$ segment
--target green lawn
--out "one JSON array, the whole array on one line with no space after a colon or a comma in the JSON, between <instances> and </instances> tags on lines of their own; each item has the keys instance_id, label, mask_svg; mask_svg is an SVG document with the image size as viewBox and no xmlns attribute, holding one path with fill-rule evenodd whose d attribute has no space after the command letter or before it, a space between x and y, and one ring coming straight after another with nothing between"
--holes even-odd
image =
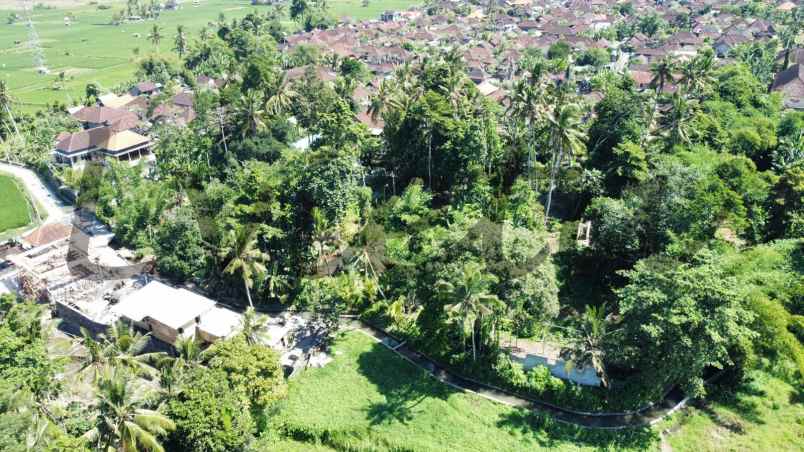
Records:
<instances>
[{"instance_id":1,"label":"green lawn","mask_svg":"<svg viewBox=\"0 0 804 452\"><path fill-rule=\"evenodd\" d=\"M674 451L701 452L740 451L804 451L804 400L801 387L797 390L786 382L762 372L754 372L752 382L742 387L732 396L721 395L708 402L691 407L662 424L660 428L669 430L666 440Z\"/></svg>"},{"instance_id":2,"label":"green lawn","mask_svg":"<svg viewBox=\"0 0 804 452\"><path fill-rule=\"evenodd\" d=\"M339 339L334 348L334 361L323 368L309 370L291 382L289 396L276 419L277 429L293 440L327 445L341 450L490 451L577 450L642 450L654 448L658 445L655 434L649 430L618 432L582 430L564 425L519 409L514 409L477 396L457 391L437 381L361 333L352 332Z\"/></svg>"},{"instance_id":3,"label":"green lawn","mask_svg":"<svg viewBox=\"0 0 804 452\"><path fill-rule=\"evenodd\" d=\"M124 3L111 3L113 9L101 10L89 5L65 9L38 9L33 12L33 18L51 73L47 75L38 75L33 65L32 53L28 44L28 28L23 20L9 26L5 21L10 11L0 10L0 77L6 81L13 94L29 110L35 110L47 103L58 100L72 105L83 97L86 84L93 82L107 89L133 78L135 63L134 49L139 49L140 56L155 50L147 36L155 21L147 21L116 26L108 25L113 11L123 9ZM188 0L180 11L163 11L156 23L161 27L163 39L159 46L159 52L171 52L176 26L182 23L192 35L207 24L216 20L221 12L229 19L241 17L251 11L263 12L267 7L253 6L246 0L202 0L200 6L194 8ZM367 7L363 7L361 0L330 0L331 14L336 17L348 16L357 19L378 18L381 11L388 9L404 9L419 2L415 0L372 0ZM64 25L64 16L68 10L77 18L70 27ZM65 72L66 80L61 90L54 89L60 72Z\"/></svg>"},{"instance_id":4,"label":"green lawn","mask_svg":"<svg viewBox=\"0 0 804 452\"><path fill-rule=\"evenodd\" d=\"M0 233L13 229L28 225L31 221L29 206L24 193L14 178L8 175L0 174Z\"/></svg>"}]
</instances>

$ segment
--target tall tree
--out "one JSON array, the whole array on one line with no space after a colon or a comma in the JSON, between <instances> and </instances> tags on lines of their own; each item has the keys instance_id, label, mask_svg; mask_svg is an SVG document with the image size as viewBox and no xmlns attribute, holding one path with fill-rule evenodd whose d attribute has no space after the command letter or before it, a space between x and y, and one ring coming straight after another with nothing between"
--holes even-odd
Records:
<instances>
[{"instance_id":1,"label":"tall tree","mask_svg":"<svg viewBox=\"0 0 804 452\"><path fill-rule=\"evenodd\" d=\"M781 29L778 36L784 53L784 58L781 70L785 70L789 65L791 51L796 47L797 32L794 27L786 26Z\"/></svg>"},{"instance_id":2,"label":"tall tree","mask_svg":"<svg viewBox=\"0 0 804 452\"><path fill-rule=\"evenodd\" d=\"M440 279L436 284L436 289L448 302L445 307L449 320L459 326L462 335L471 339L473 360L477 360L477 345L482 339L481 333L484 319L491 317L498 311L505 307L497 296L490 293L491 286L497 283L497 278L492 274L485 272L485 265L475 262L466 262L463 266L456 268L458 273L452 280Z\"/></svg>"},{"instance_id":3,"label":"tall tree","mask_svg":"<svg viewBox=\"0 0 804 452\"><path fill-rule=\"evenodd\" d=\"M159 50L158 47L162 39L161 28L156 24L154 24L147 38L154 46L157 54Z\"/></svg>"},{"instance_id":4,"label":"tall tree","mask_svg":"<svg viewBox=\"0 0 804 452\"><path fill-rule=\"evenodd\" d=\"M556 178L565 158L569 158L570 163L574 157L583 151L585 138L581 123L580 108L577 104L564 101L558 98L548 116L550 135L550 146L552 154L550 173L550 182L545 212L545 223L549 217L554 189L556 188Z\"/></svg>"},{"instance_id":5,"label":"tall tree","mask_svg":"<svg viewBox=\"0 0 804 452\"><path fill-rule=\"evenodd\" d=\"M11 109L12 104L14 100L10 93L10 91L5 80L0 80L0 118L6 115L13 128L14 133L19 137L20 133ZM0 129L0 137L5 136ZM7 136L10 135L10 129Z\"/></svg>"},{"instance_id":6,"label":"tall tree","mask_svg":"<svg viewBox=\"0 0 804 452\"><path fill-rule=\"evenodd\" d=\"M657 94L663 92L666 83L673 79L673 73L676 69L675 61L668 55L658 61L652 64L651 67L652 78L650 82L650 86L654 87Z\"/></svg>"},{"instance_id":7,"label":"tall tree","mask_svg":"<svg viewBox=\"0 0 804 452\"><path fill-rule=\"evenodd\" d=\"M267 114L274 117L282 115L290 110L293 100L296 98L297 94L292 85L288 81L284 74L283 74L274 85L268 94L265 103L265 110Z\"/></svg>"},{"instance_id":8,"label":"tall tree","mask_svg":"<svg viewBox=\"0 0 804 452\"><path fill-rule=\"evenodd\" d=\"M249 225L238 227L229 231L228 240L228 247L223 254L223 258L228 260L224 268L224 273L232 275L236 273L240 273L248 299L249 306L253 309L253 303L251 295L251 289L254 285L255 279L260 277L265 274L267 270L265 264L269 259L268 255L260 250L258 246L258 231L255 227Z\"/></svg>"},{"instance_id":9,"label":"tall tree","mask_svg":"<svg viewBox=\"0 0 804 452\"><path fill-rule=\"evenodd\" d=\"M307 0L292 0L290 8L290 18L298 23L303 24L306 18L310 11L310 6Z\"/></svg>"},{"instance_id":10,"label":"tall tree","mask_svg":"<svg viewBox=\"0 0 804 452\"><path fill-rule=\"evenodd\" d=\"M612 332L608 330L608 320L605 313L606 304L598 306L587 306L582 314L576 317L573 322L575 327L571 334L572 347L562 350L561 356L566 360L568 369L590 366L596 371L601 380L603 386L608 386L608 379L605 366L605 347L604 343Z\"/></svg>"},{"instance_id":11,"label":"tall tree","mask_svg":"<svg viewBox=\"0 0 804 452\"><path fill-rule=\"evenodd\" d=\"M266 345L266 338L268 322L267 316L257 313L253 307L248 307L241 318L240 329L240 333L249 345L253 345L257 344L262 345Z\"/></svg>"},{"instance_id":12,"label":"tall tree","mask_svg":"<svg viewBox=\"0 0 804 452\"><path fill-rule=\"evenodd\" d=\"M545 92L546 84L544 75L547 71L547 64L540 58L533 58L528 60L525 69L528 75L516 83L512 100L507 111L516 122L515 127L519 122L525 126L528 151L527 165L528 179L532 187L532 175L535 156L536 136L539 124L543 123L547 116L547 109Z\"/></svg>"},{"instance_id":13,"label":"tall tree","mask_svg":"<svg viewBox=\"0 0 804 452\"><path fill-rule=\"evenodd\" d=\"M709 86L714 82L712 75L712 70L714 66L714 52L710 47L700 50L697 56L681 66L680 70L682 75L680 82L688 94L694 98L702 99L708 90Z\"/></svg>"},{"instance_id":14,"label":"tall tree","mask_svg":"<svg viewBox=\"0 0 804 452\"><path fill-rule=\"evenodd\" d=\"M235 105L235 115L236 119L235 126L241 137L245 138L249 136L254 137L265 127L265 102L263 94L259 91L255 90L251 90L240 96Z\"/></svg>"},{"instance_id":15,"label":"tall tree","mask_svg":"<svg viewBox=\"0 0 804 452\"><path fill-rule=\"evenodd\" d=\"M689 135L690 122L693 116L694 110L694 102L687 100L686 97L677 91L672 95L668 109L662 116L661 121L663 128L667 131L669 143L672 146L680 144L688 144L690 140Z\"/></svg>"},{"instance_id":16,"label":"tall tree","mask_svg":"<svg viewBox=\"0 0 804 452\"><path fill-rule=\"evenodd\" d=\"M174 49L177 53L180 58L183 58L187 50L188 43L184 25L178 25L176 34L174 40Z\"/></svg>"},{"instance_id":17,"label":"tall tree","mask_svg":"<svg viewBox=\"0 0 804 452\"><path fill-rule=\"evenodd\" d=\"M164 415L158 412L141 408L143 402L137 399L128 376L122 371L117 370L102 377L98 383L98 403L99 411L96 421L96 427L86 433L84 437L96 445L99 450L115 449L125 452L136 452L140 451L163 452L164 449L157 438L175 429L174 423Z\"/></svg>"}]
</instances>

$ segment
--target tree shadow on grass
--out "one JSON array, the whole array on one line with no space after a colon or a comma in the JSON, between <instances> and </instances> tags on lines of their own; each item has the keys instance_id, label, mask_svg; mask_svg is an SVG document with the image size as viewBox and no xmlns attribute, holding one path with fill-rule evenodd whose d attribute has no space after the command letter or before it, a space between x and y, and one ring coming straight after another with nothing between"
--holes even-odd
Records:
<instances>
[{"instance_id":1,"label":"tree shadow on grass","mask_svg":"<svg viewBox=\"0 0 804 452\"><path fill-rule=\"evenodd\" d=\"M609 430L585 428L560 422L550 416L525 409L515 409L500 416L496 423L498 427L512 432L516 431L539 444L541 447L552 448L559 446L563 442L569 442L580 445L594 447L604 450L623 450L627 449L644 450L650 449L659 439L657 433L648 426L621 430Z\"/></svg>"},{"instance_id":2,"label":"tree shadow on grass","mask_svg":"<svg viewBox=\"0 0 804 452\"><path fill-rule=\"evenodd\" d=\"M366 415L372 425L377 425L385 423L399 422L405 424L411 421L419 410L418 406L429 397L445 400L456 391L448 386L430 377L423 371L414 366L380 344L373 344L370 350L361 354L358 360L359 372L377 387L378 392L384 396L385 402L372 402L366 410Z\"/></svg>"},{"instance_id":3,"label":"tree shadow on grass","mask_svg":"<svg viewBox=\"0 0 804 452\"><path fill-rule=\"evenodd\" d=\"M716 393L710 399L727 408L735 413L742 419L757 424L764 424L765 420L763 419L760 404L755 398L759 398L763 399L767 397L767 391L759 386L758 382L751 380L741 383L737 388L718 387ZM709 416L712 421L723 427L738 433L744 428L738 420L733 421L726 419L726 420L712 409L708 400L696 401L696 407Z\"/></svg>"}]
</instances>

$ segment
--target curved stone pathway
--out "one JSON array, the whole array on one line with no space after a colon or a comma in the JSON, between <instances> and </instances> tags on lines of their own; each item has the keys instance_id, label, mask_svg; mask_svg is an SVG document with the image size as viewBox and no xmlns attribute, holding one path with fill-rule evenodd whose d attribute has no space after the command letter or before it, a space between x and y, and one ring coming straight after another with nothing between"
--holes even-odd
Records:
<instances>
[{"instance_id":1,"label":"curved stone pathway","mask_svg":"<svg viewBox=\"0 0 804 452\"><path fill-rule=\"evenodd\" d=\"M349 325L354 329L368 335L414 365L418 367L440 381L459 390L473 393L495 402L548 414L558 421L587 428L616 430L649 426L658 422L685 406L689 399L678 389L671 390L661 402L631 413L583 413L566 409L540 401L521 397L504 390L460 376L443 368L433 361L408 347L383 331L356 320L352 320Z\"/></svg>"}]
</instances>

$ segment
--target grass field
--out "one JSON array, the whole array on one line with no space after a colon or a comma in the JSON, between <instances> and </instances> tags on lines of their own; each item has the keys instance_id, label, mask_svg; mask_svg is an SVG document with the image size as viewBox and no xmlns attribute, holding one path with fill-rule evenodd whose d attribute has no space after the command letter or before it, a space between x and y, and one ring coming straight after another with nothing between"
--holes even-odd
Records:
<instances>
[{"instance_id":1,"label":"grass field","mask_svg":"<svg viewBox=\"0 0 804 452\"><path fill-rule=\"evenodd\" d=\"M73 104L83 97L86 84L93 82L107 89L133 78L136 61L134 50L139 48L139 54L143 55L156 50L146 38L155 21L125 24L118 26L108 25L113 12L123 8L124 3L108 3L113 9L100 10L86 2L84 6L33 10L33 19L50 71L50 75L38 75L34 66L31 48L28 44L29 31L24 20L10 25L5 22L11 11L11 2L0 0L0 77L6 81L13 94L29 111L37 109L48 102L57 101ZM261 11L268 7L253 7L248 0L202 0L200 6L194 7L186 0L182 9L175 11L163 11L156 23L161 27L163 39L159 46L158 52L171 52L176 27L180 24L185 26L190 33L194 34L207 24L216 20L221 12L229 19L241 17L251 11ZM380 12L386 9L404 9L419 2L415 0L371 0L366 8L360 0L330 0L330 11L336 17L351 17L359 20L379 17ZM60 90L54 89L60 72L65 72L66 81ZM65 26L64 17L69 10L76 19L70 26ZM72 3L57 2L58 6Z\"/></svg>"},{"instance_id":2,"label":"grass field","mask_svg":"<svg viewBox=\"0 0 804 452\"><path fill-rule=\"evenodd\" d=\"M29 206L25 195L14 178L8 175L0 174L0 233L10 230L28 225L31 221Z\"/></svg>"},{"instance_id":3,"label":"grass field","mask_svg":"<svg viewBox=\"0 0 804 452\"><path fill-rule=\"evenodd\" d=\"M277 417L278 430L291 440L322 443L339 450L490 451L579 450L641 450L657 448L656 435L648 430L615 433L577 429L534 415L530 412L501 405L477 396L457 391L437 381L361 333L353 332L345 335L334 347L334 361L323 368L309 370L290 383L290 393L285 406Z\"/></svg>"},{"instance_id":4,"label":"grass field","mask_svg":"<svg viewBox=\"0 0 804 452\"><path fill-rule=\"evenodd\" d=\"M674 451L685 452L756 451L804 451L804 400L802 392L781 380L762 372L755 372L751 383L744 386L734 395L728 397L720 396L685 410L659 427L670 431L665 440Z\"/></svg>"}]
</instances>

